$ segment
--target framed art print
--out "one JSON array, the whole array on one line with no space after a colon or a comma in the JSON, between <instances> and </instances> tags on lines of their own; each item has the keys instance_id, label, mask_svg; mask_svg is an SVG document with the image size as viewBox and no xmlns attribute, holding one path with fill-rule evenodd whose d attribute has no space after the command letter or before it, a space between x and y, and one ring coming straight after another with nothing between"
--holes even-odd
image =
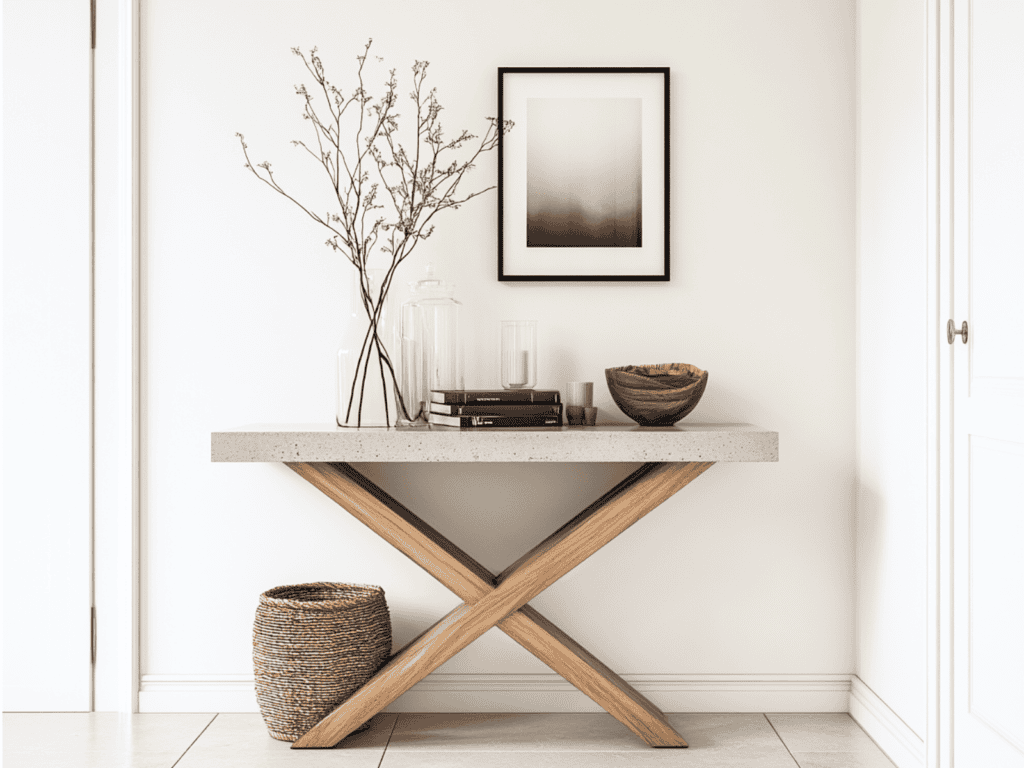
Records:
<instances>
[{"instance_id":1,"label":"framed art print","mask_svg":"<svg viewBox=\"0 0 1024 768\"><path fill-rule=\"evenodd\" d=\"M669 279L669 68L511 68L498 69L498 122L513 120L514 129L498 138L498 275L500 281L555 281L574 280L665 281Z\"/></svg>"}]
</instances>

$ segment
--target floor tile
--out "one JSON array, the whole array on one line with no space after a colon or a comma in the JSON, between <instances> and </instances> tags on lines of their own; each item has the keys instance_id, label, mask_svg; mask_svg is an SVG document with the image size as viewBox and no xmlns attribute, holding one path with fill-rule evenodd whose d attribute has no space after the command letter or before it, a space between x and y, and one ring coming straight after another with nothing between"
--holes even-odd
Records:
<instances>
[{"instance_id":1,"label":"floor tile","mask_svg":"<svg viewBox=\"0 0 1024 768\"><path fill-rule=\"evenodd\" d=\"M414 766L494 766L498 768L544 768L548 766L668 766L683 765L698 768L796 768L796 763L762 714L669 714L668 719L690 744L688 749L656 749L648 746L609 715L575 714L470 714L401 714L381 768L404 768Z\"/></svg>"},{"instance_id":2,"label":"floor tile","mask_svg":"<svg viewBox=\"0 0 1024 768\"><path fill-rule=\"evenodd\" d=\"M455 714L400 714L387 752L406 751L474 751L479 752L520 751L625 751L648 749L646 745L624 726L608 714L555 714L551 713L525 714L482 713Z\"/></svg>"},{"instance_id":3,"label":"floor tile","mask_svg":"<svg viewBox=\"0 0 1024 768\"><path fill-rule=\"evenodd\" d=\"M667 720L683 737L692 748L722 750L741 744L757 749L770 748L784 748L777 734L762 714L714 713L681 713L666 715Z\"/></svg>"},{"instance_id":4,"label":"floor tile","mask_svg":"<svg viewBox=\"0 0 1024 768\"><path fill-rule=\"evenodd\" d=\"M688 754L704 756L715 761L711 764L734 765L780 766L786 768L796 768L789 751L763 714L753 714L686 713L666 715L668 720L689 744Z\"/></svg>"},{"instance_id":5,"label":"floor tile","mask_svg":"<svg viewBox=\"0 0 1024 768\"><path fill-rule=\"evenodd\" d=\"M895 768L848 714L673 714L666 717L691 745L686 749L652 749L608 714L392 714L375 716L368 731L351 737L333 750L290 750L290 744L270 738L259 714L188 715L184 714L150 714L123 716L112 713L14 713L4 715L3 765L7 768L274 768L472 768L672 768Z\"/></svg>"},{"instance_id":6,"label":"floor tile","mask_svg":"<svg viewBox=\"0 0 1024 768\"><path fill-rule=\"evenodd\" d=\"M894 764L876 747L874 751L865 749L854 752L795 752L794 756L800 768L895 768Z\"/></svg>"},{"instance_id":7,"label":"floor tile","mask_svg":"<svg viewBox=\"0 0 1024 768\"><path fill-rule=\"evenodd\" d=\"M787 754L788 764L769 759L752 758L740 763L708 755L698 756L685 749L651 749L645 752L630 751L612 752L539 752L517 751L505 752L441 751L421 752L403 751L386 753L379 768L680 768L796 768L796 764Z\"/></svg>"},{"instance_id":8,"label":"floor tile","mask_svg":"<svg viewBox=\"0 0 1024 768\"><path fill-rule=\"evenodd\" d=\"M3 765L8 768L170 768L184 753L215 716L210 714L150 714L120 715L116 713L8 713L3 715Z\"/></svg>"},{"instance_id":9,"label":"floor tile","mask_svg":"<svg viewBox=\"0 0 1024 768\"><path fill-rule=\"evenodd\" d=\"M870 752L879 749L848 714L841 713L785 714L772 714L766 716L791 752L856 752L862 750Z\"/></svg>"},{"instance_id":10,"label":"floor tile","mask_svg":"<svg viewBox=\"0 0 1024 768\"><path fill-rule=\"evenodd\" d=\"M383 714L373 718L367 730L352 736L333 749L292 750L291 743L274 739L268 734L261 715L255 714L220 714L174 768L276 768L280 766L294 766L304 768L378 768L397 715Z\"/></svg>"}]
</instances>

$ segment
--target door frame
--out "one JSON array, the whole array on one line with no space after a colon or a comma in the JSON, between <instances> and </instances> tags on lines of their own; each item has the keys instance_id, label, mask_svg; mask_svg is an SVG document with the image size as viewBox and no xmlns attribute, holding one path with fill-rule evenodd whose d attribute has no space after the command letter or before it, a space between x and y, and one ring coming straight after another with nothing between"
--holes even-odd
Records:
<instances>
[{"instance_id":1,"label":"door frame","mask_svg":"<svg viewBox=\"0 0 1024 768\"><path fill-rule=\"evenodd\" d=\"M936 20L929 24L929 38L935 49L930 58L936 74L928 89L936 101L931 120L935 123L934 144L929 143L936 173L928 185L935 197L931 206L935 224L930 229L935 242L930 268L930 295L936 310L929 325L929 351L933 356L929 363L929 394L934 393L934 438L929 440L935 455L934 482L928 483L935 502L930 504L928 539L929 561L928 584L928 708L926 750L926 768L953 768L952 678L953 666L953 521L952 517L953 465L952 441L953 415L953 349L945 337L945 323L953 314L953 259L954 123L954 26L958 21L954 13L956 0L931 0L928 14Z\"/></svg>"},{"instance_id":2,"label":"door frame","mask_svg":"<svg viewBox=\"0 0 1024 768\"><path fill-rule=\"evenodd\" d=\"M110 307L96 317L94 377L96 392L94 419L104 428L96 431L94 450L94 486L97 490L93 564L105 576L96 586L96 662L94 666L95 710L137 713L140 672L140 435L142 419L141 395L140 206L140 0L96 0L97 28L94 89L95 156L117 159L111 165L96 163L96 189L116 200L97 207L94 288L98 307Z\"/></svg>"}]
</instances>

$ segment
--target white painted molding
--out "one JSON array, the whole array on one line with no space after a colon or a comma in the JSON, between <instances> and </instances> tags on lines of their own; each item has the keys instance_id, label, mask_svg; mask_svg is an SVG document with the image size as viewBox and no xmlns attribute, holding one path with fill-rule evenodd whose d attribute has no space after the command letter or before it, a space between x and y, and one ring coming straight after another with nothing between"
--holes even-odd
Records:
<instances>
[{"instance_id":1,"label":"white painted molding","mask_svg":"<svg viewBox=\"0 0 1024 768\"><path fill-rule=\"evenodd\" d=\"M851 682L849 709L850 715L887 755L898 768L925 768L925 741L917 734L880 698L858 677L854 676Z\"/></svg>"},{"instance_id":2,"label":"white painted molding","mask_svg":"<svg viewBox=\"0 0 1024 768\"><path fill-rule=\"evenodd\" d=\"M117 604L117 686L118 712L129 713L138 711L139 663L139 357L139 17L138 0L118 0L118 82L117 105L118 116L117 297L117 411L116 518L118 599Z\"/></svg>"},{"instance_id":3,"label":"white painted molding","mask_svg":"<svg viewBox=\"0 0 1024 768\"><path fill-rule=\"evenodd\" d=\"M141 689L139 695L139 711L151 713L188 712L259 712L254 689L254 677L250 675L143 675L141 682Z\"/></svg>"},{"instance_id":4,"label":"white painted molding","mask_svg":"<svg viewBox=\"0 0 1024 768\"><path fill-rule=\"evenodd\" d=\"M99 711L136 712L139 681L139 406L139 167L139 0L96 0L97 46L93 52L94 192L94 227L93 280L94 302L93 570L97 644L93 670L94 708Z\"/></svg>"},{"instance_id":5,"label":"white painted molding","mask_svg":"<svg viewBox=\"0 0 1024 768\"><path fill-rule=\"evenodd\" d=\"M733 675L637 674L622 677L666 712L847 712L850 705L851 676L847 674L823 675ZM556 674L433 674L424 679L385 711L397 712L601 712L600 707ZM257 712L253 675L143 675L138 709L142 712Z\"/></svg>"},{"instance_id":6,"label":"white painted molding","mask_svg":"<svg viewBox=\"0 0 1024 768\"><path fill-rule=\"evenodd\" d=\"M953 264L952 167L953 112L952 53L953 11L952 0L934 0L928 3L928 94L934 101L929 107L929 194L934 196L934 208L930 207L929 232L935 243L929 246L929 297L938 310L930 315L929 358L929 424L935 424L929 436L929 451L935 458L929 465L927 613L927 707L925 762L927 768L949 768L952 764L952 529L952 347L946 343L942 330L945 319L952 317L953 297L952 270Z\"/></svg>"}]
</instances>

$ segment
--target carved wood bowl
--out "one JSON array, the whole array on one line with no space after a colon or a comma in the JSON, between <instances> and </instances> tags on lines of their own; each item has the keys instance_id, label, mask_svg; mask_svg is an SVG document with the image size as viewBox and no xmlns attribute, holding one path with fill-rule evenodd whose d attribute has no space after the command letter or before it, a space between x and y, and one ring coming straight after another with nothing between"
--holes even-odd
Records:
<instances>
[{"instance_id":1,"label":"carved wood bowl","mask_svg":"<svg viewBox=\"0 0 1024 768\"><path fill-rule=\"evenodd\" d=\"M687 415L696 407L706 388L709 373L691 365L680 363L627 366L606 369L605 374L611 396L622 412L642 426L671 426Z\"/></svg>"}]
</instances>

